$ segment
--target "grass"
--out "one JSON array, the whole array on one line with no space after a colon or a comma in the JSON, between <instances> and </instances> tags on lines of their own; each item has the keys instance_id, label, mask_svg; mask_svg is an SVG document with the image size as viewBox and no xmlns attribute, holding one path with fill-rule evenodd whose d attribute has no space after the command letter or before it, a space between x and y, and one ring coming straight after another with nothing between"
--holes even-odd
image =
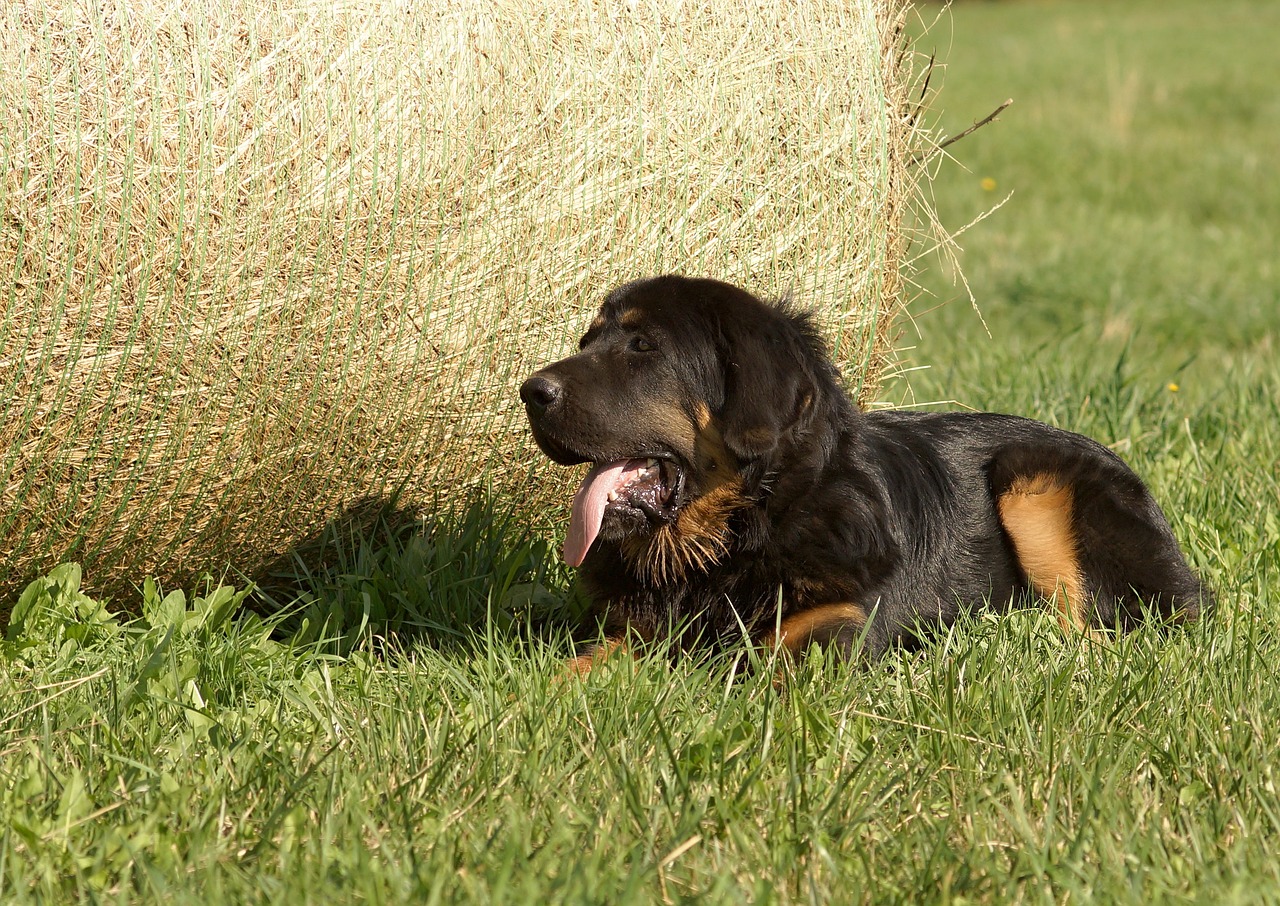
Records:
<instances>
[{"instance_id":1,"label":"grass","mask_svg":"<svg viewBox=\"0 0 1280 906\"><path fill-rule=\"evenodd\" d=\"M1214 392L1226 369L1260 368L1275 354L1280 277L1273 252L1280 186L1263 176L1280 127L1280 111L1260 49L1248 37L1276 26L1280 11L1267 4L1229 0L1207 6L1138 2L1126 6L1087 2L965 4L925 41L924 50L937 44L948 64L941 131L954 134L1010 96L1015 101L1001 119L952 147L959 163L931 184L943 222L963 225L1012 192L994 220L961 237L960 261L994 340L985 342L966 305L953 305L920 320L928 363L951 363L970 349L984 357L1010 349L1023 358L1043 360L1042 344L1050 344L1057 359L1094 360L1105 370L1127 344L1131 358L1200 401ZM928 270L923 286L935 301L957 296L945 269ZM929 386L954 386L948 374Z\"/></svg>"},{"instance_id":2,"label":"grass","mask_svg":"<svg viewBox=\"0 0 1280 906\"><path fill-rule=\"evenodd\" d=\"M1016 101L1000 122L963 141L933 185L946 220L965 223L1011 187L1015 194L999 212L963 236L963 263L991 336L940 265L925 273L910 361L931 365L887 386L887 400L939 400L1029 414L1096 436L1120 450L1153 485L1189 555L1219 591L1219 616L1183 633L1139 632L1106 646L1063 638L1051 616L1035 611L963 622L926 652L898 655L866 670L814 660L780 690L723 662L670 666L656 658L612 666L577 684L556 681L577 604L550 539L490 503L450 521L407 527L390 517L366 535L333 534L327 564L303 576L309 593L276 622L244 613L217 581L185 597L149 590L140 617L127 621L77 593L73 568L34 585L0 654L0 890L6 902L902 902L1280 902L1280 801L1275 754L1280 748L1280 371L1271 360L1280 329L1272 218L1280 188L1246 166L1280 131L1274 99L1263 87L1277 13L1267 2L1073 2L957 4L949 15L944 131L956 132L1011 94Z\"/></svg>"}]
</instances>

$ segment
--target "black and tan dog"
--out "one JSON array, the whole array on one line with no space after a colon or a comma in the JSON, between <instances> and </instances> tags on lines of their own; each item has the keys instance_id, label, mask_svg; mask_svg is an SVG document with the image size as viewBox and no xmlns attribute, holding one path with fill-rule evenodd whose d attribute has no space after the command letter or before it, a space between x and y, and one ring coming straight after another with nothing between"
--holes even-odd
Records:
<instances>
[{"instance_id":1,"label":"black and tan dog","mask_svg":"<svg viewBox=\"0 0 1280 906\"><path fill-rule=\"evenodd\" d=\"M813 643L877 655L893 644L913 641L923 625L947 625L966 608L1006 609L1034 594L1050 601L1069 630L1128 629L1149 612L1170 623L1193 620L1212 603L1209 593L1185 563L1167 521L1143 482L1112 452L1091 439L1017 416L976 413L861 412L848 396L809 318L786 303L766 304L744 290L713 280L666 276L629 283L611 292L580 344L579 353L538 371L519 388L537 443L558 464L593 463L575 498L564 552L600 612L608 641L574 662L581 670L610 648L678 633L679 649L741 643L744 637L799 653Z\"/></svg>"}]
</instances>

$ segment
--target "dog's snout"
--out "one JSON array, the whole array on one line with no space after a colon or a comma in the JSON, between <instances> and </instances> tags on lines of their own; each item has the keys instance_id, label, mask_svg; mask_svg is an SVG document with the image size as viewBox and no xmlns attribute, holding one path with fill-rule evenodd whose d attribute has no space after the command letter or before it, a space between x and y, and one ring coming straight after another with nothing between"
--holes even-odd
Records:
<instances>
[{"instance_id":1,"label":"dog's snout","mask_svg":"<svg viewBox=\"0 0 1280 906\"><path fill-rule=\"evenodd\" d=\"M534 412L540 414L553 407L562 397L563 387L553 379L541 374L537 374L531 377L522 384L519 393L521 400Z\"/></svg>"}]
</instances>

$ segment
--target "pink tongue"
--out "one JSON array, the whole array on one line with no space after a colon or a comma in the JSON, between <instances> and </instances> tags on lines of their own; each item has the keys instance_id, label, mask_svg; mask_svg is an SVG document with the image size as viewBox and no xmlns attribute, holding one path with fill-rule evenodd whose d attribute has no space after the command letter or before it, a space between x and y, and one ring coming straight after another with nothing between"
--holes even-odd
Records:
<instances>
[{"instance_id":1,"label":"pink tongue","mask_svg":"<svg viewBox=\"0 0 1280 906\"><path fill-rule=\"evenodd\" d=\"M609 492L617 490L629 482L631 474L645 467L645 460L632 459L598 464L586 475L575 497L570 523L563 551L566 562L573 567L579 567L599 532Z\"/></svg>"}]
</instances>

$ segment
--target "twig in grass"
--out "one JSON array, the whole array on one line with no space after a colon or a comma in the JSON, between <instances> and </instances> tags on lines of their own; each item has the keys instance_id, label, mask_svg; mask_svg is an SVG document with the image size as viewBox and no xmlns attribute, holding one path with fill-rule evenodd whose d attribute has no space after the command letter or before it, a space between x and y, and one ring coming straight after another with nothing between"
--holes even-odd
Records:
<instances>
[{"instance_id":1,"label":"twig in grass","mask_svg":"<svg viewBox=\"0 0 1280 906\"><path fill-rule=\"evenodd\" d=\"M120 800L98 809L76 820L65 824L61 824L43 834L41 838L42 842L50 842L55 839L61 834L66 834L72 829L90 823L103 816L118 809L126 804L125 800Z\"/></svg>"},{"instance_id":2,"label":"twig in grass","mask_svg":"<svg viewBox=\"0 0 1280 906\"><path fill-rule=\"evenodd\" d=\"M55 693L0 719L0 726L16 719L53 701L62 695L84 684L104 676L109 672L108 668L102 668L94 673L62 682L48 684L37 687L37 691L56 689Z\"/></svg>"},{"instance_id":3,"label":"twig in grass","mask_svg":"<svg viewBox=\"0 0 1280 906\"><path fill-rule=\"evenodd\" d=\"M987 746L1004 751L1009 751L1008 747L999 743L966 734L953 732L947 729L889 717L868 712L853 708L846 708L845 713L864 718L902 726L917 730L935 733Z\"/></svg>"},{"instance_id":4,"label":"twig in grass","mask_svg":"<svg viewBox=\"0 0 1280 906\"><path fill-rule=\"evenodd\" d=\"M919 148L913 153L910 161L913 165L920 163L992 122L1006 109L1013 103L1013 98L1008 98L994 110L984 118L975 122L969 127L963 131L942 141L931 149Z\"/></svg>"},{"instance_id":5,"label":"twig in grass","mask_svg":"<svg viewBox=\"0 0 1280 906\"><path fill-rule=\"evenodd\" d=\"M696 834L676 847L659 861L664 868L668 866L689 850L704 840L701 834Z\"/></svg>"}]
</instances>

